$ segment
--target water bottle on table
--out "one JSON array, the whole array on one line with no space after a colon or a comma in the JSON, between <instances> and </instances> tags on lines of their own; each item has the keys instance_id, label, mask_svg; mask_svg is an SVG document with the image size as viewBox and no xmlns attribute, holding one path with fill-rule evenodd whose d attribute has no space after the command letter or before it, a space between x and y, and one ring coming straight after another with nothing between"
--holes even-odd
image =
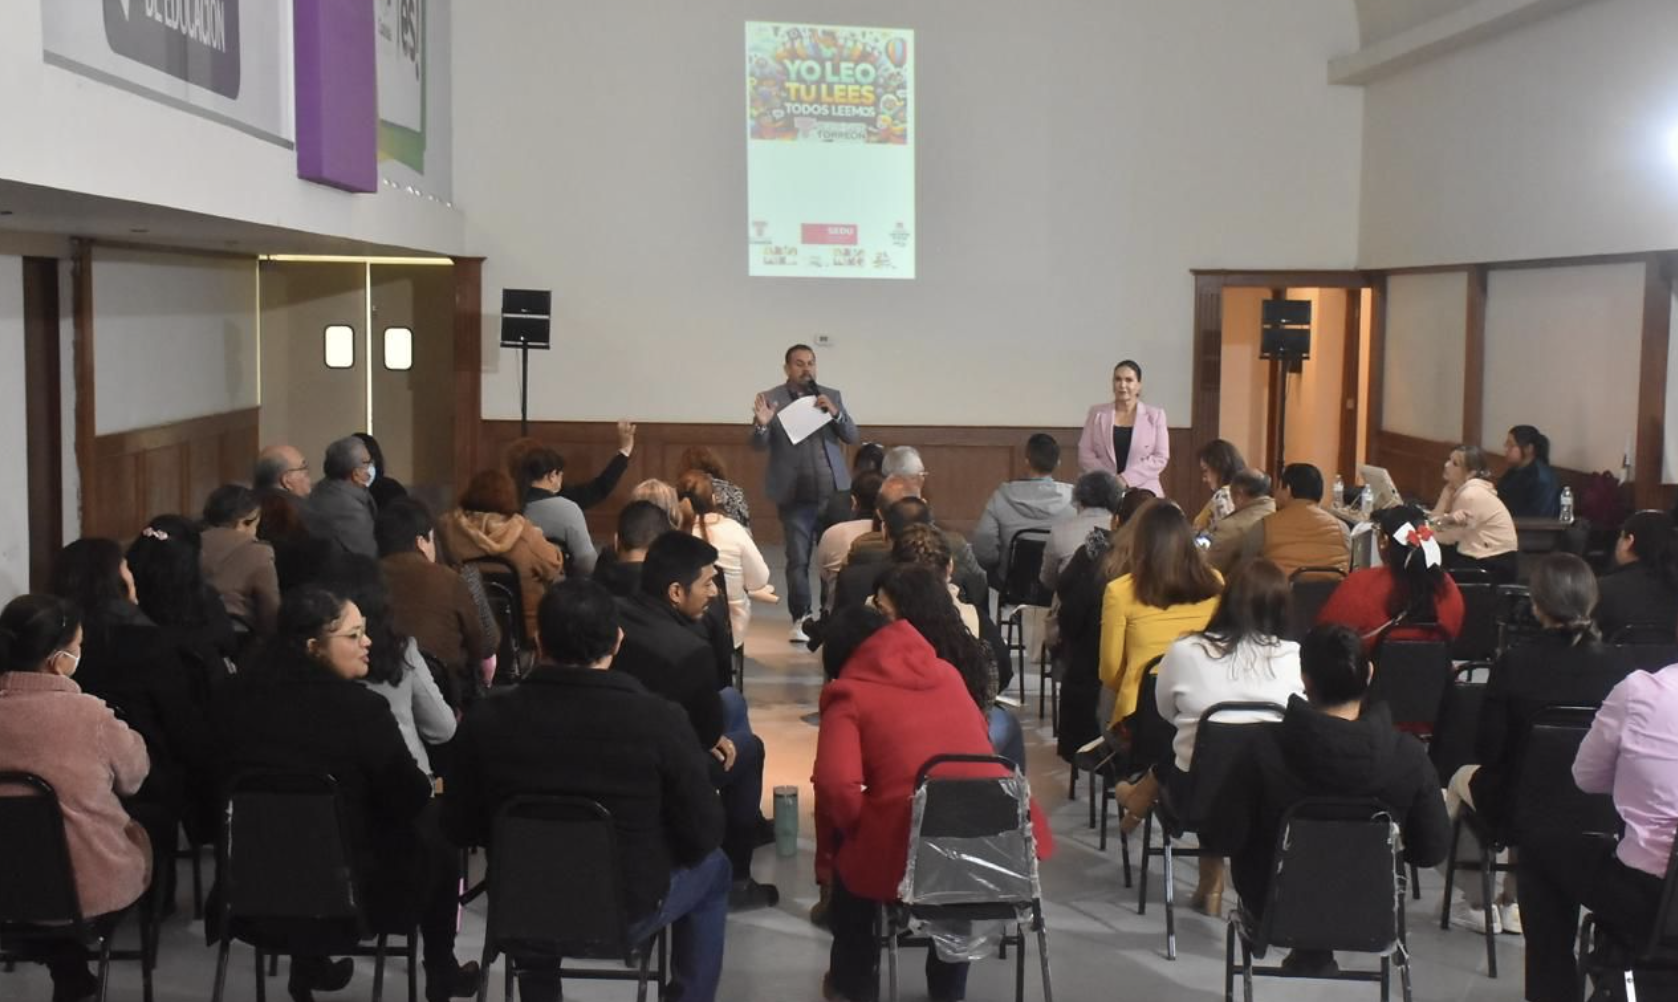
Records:
<instances>
[{"instance_id":1,"label":"water bottle on table","mask_svg":"<svg viewBox=\"0 0 1678 1002\"><path fill-rule=\"evenodd\" d=\"M1574 496L1570 487L1564 487L1561 492L1560 499L1559 521L1564 524L1571 524L1574 520Z\"/></svg>"},{"instance_id":2,"label":"water bottle on table","mask_svg":"<svg viewBox=\"0 0 1678 1002\"><path fill-rule=\"evenodd\" d=\"M1336 474L1333 482L1332 493L1332 498L1333 506L1338 509L1345 507L1345 488L1344 481L1341 475Z\"/></svg>"}]
</instances>

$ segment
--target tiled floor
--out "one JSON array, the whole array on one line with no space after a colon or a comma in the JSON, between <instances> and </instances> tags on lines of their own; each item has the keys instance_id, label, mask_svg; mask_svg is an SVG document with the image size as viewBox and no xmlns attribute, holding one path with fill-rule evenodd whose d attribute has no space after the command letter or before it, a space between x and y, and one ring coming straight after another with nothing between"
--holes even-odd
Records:
<instances>
[{"instance_id":1,"label":"tiled floor","mask_svg":"<svg viewBox=\"0 0 1678 1002\"><path fill-rule=\"evenodd\" d=\"M1084 801L1066 801L1066 767L1055 758L1049 727L1037 719L1035 688L1029 688L1030 701L1017 712L1026 728L1031 777L1040 802L1050 811L1060 850L1042 869L1055 991L1061 1000L1155 999L1212 1000L1222 996L1224 924L1184 908L1178 913L1179 957L1165 960L1164 915L1158 904L1157 875L1147 915L1137 915L1135 891L1123 890L1115 838L1108 853L1098 852ZM821 678L817 658L787 644L785 612L760 605L746 647L751 658L746 687L753 723L769 748L765 790L780 784L799 785L802 820L800 853L782 860L768 847L758 851L757 877L778 883L784 895L779 908L731 916L721 998L735 1002L802 1002L819 999L819 982L827 960L828 937L804 918L813 900L810 773L817 730L805 719L814 708ZM1499 937L1500 979L1486 978L1482 940L1466 931L1441 932L1436 921L1441 878L1429 871L1422 877L1423 899L1409 908L1416 999L1431 1002L1500 1002L1522 998L1522 945L1519 937ZM215 960L187 906L165 926L155 992L160 1002L206 999L212 986ZM1255 993L1260 1000L1378 999L1375 985L1260 980ZM1012 965L991 961L974 966L968 991L973 1002L1012 998ZM0 976L0 1000L46 1000L51 990L43 969L27 966ZM254 999L251 953L243 947L235 949L228 999ZM462 959L475 957L482 944L482 903L468 909L457 949ZM568 1000L633 999L632 986L567 983ZM116 1002L140 999L139 975L133 964L116 964L109 997ZM371 997L371 963L360 960L352 987L322 999L359 999ZM910 958L902 985L905 1000L925 999L917 958ZM403 998L403 964L395 962L385 988L387 999ZM1194 867L1179 867L1179 899L1185 901L1194 883ZM1029 956L1027 998L1040 998L1035 952ZM275 998L284 999L283 980L268 984ZM767 553L779 583L779 552ZM182 870L182 905L189 885ZM499 998L499 978L490 995Z\"/></svg>"}]
</instances>

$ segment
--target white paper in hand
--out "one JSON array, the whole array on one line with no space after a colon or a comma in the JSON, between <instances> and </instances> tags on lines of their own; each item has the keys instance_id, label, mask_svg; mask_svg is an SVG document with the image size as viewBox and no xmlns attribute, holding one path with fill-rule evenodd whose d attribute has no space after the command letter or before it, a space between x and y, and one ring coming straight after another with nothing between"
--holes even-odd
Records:
<instances>
[{"instance_id":1,"label":"white paper in hand","mask_svg":"<svg viewBox=\"0 0 1678 1002\"><path fill-rule=\"evenodd\" d=\"M827 412L816 407L815 398L810 396L798 398L777 412L782 427L792 444L797 445L820 429L833 421L833 416Z\"/></svg>"}]
</instances>

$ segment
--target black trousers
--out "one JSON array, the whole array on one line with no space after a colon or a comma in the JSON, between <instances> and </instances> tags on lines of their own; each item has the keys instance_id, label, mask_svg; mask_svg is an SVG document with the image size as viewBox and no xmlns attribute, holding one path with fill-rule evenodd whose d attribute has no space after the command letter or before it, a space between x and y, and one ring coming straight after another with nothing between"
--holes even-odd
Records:
<instances>
[{"instance_id":1,"label":"black trousers","mask_svg":"<svg viewBox=\"0 0 1678 1002\"><path fill-rule=\"evenodd\" d=\"M1625 943L1638 946L1646 942L1654 922L1663 883L1662 879L1623 864L1615 854L1615 844L1607 839L1580 837L1523 842L1517 861L1517 893L1525 939L1525 998L1530 1002L1579 1002L1575 945L1581 907L1589 908L1599 922Z\"/></svg>"},{"instance_id":2,"label":"black trousers","mask_svg":"<svg viewBox=\"0 0 1678 1002\"><path fill-rule=\"evenodd\" d=\"M1460 553L1454 545L1443 549L1446 567L1482 568L1489 574L1494 584L1512 584L1516 582L1518 566L1518 556L1515 551L1482 558L1469 557Z\"/></svg>"},{"instance_id":3,"label":"black trousers","mask_svg":"<svg viewBox=\"0 0 1678 1002\"><path fill-rule=\"evenodd\" d=\"M880 950L875 938L875 922L881 903L851 894L836 872L831 886L828 922L834 938L830 954L829 980L833 988L852 1002L875 1002L879 998ZM925 968L928 994L934 1001L964 999L969 964L964 963L952 964L940 960L935 949L928 947Z\"/></svg>"}]
</instances>

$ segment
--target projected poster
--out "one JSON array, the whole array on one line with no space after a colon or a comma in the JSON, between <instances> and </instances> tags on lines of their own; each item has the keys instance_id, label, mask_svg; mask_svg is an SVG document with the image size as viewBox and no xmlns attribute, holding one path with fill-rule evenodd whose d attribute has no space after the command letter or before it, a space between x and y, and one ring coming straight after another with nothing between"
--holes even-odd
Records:
<instances>
[{"instance_id":1,"label":"projected poster","mask_svg":"<svg viewBox=\"0 0 1678 1002\"><path fill-rule=\"evenodd\" d=\"M914 279L915 275L915 188L912 30L750 22L746 24L748 215L748 275L757 276Z\"/></svg>"}]
</instances>

